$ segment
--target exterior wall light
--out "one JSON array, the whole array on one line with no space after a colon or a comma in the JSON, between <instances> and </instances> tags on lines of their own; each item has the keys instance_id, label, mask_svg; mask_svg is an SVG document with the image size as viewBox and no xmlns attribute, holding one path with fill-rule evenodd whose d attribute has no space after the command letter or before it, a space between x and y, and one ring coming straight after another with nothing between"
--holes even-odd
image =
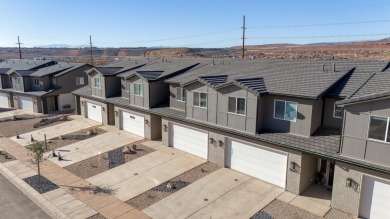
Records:
<instances>
[{"instance_id":1,"label":"exterior wall light","mask_svg":"<svg viewBox=\"0 0 390 219\"><path fill-rule=\"evenodd\" d=\"M118 111L115 111L115 115L117 118L119 114Z\"/></svg>"},{"instance_id":2,"label":"exterior wall light","mask_svg":"<svg viewBox=\"0 0 390 219\"><path fill-rule=\"evenodd\" d=\"M223 141L219 140L218 143L220 147L223 147L224 143Z\"/></svg>"},{"instance_id":3,"label":"exterior wall light","mask_svg":"<svg viewBox=\"0 0 390 219\"><path fill-rule=\"evenodd\" d=\"M296 170L296 164L297 166L296 162L292 161L290 163L290 171L291 171L295 172Z\"/></svg>"},{"instance_id":4,"label":"exterior wall light","mask_svg":"<svg viewBox=\"0 0 390 219\"><path fill-rule=\"evenodd\" d=\"M81 101L81 106L84 106L84 101Z\"/></svg>"},{"instance_id":5,"label":"exterior wall light","mask_svg":"<svg viewBox=\"0 0 390 219\"><path fill-rule=\"evenodd\" d=\"M347 178L346 181L346 187L352 188L356 191L358 191L359 187L359 185L356 181L351 178Z\"/></svg>"},{"instance_id":6,"label":"exterior wall light","mask_svg":"<svg viewBox=\"0 0 390 219\"><path fill-rule=\"evenodd\" d=\"M145 119L145 124L148 125L149 125L149 120Z\"/></svg>"},{"instance_id":7,"label":"exterior wall light","mask_svg":"<svg viewBox=\"0 0 390 219\"><path fill-rule=\"evenodd\" d=\"M36 100L33 101L35 106L37 104L37 100Z\"/></svg>"},{"instance_id":8,"label":"exterior wall light","mask_svg":"<svg viewBox=\"0 0 390 219\"><path fill-rule=\"evenodd\" d=\"M215 142L216 141L212 138L209 138L209 143L214 144Z\"/></svg>"},{"instance_id":9,"label":"exterior wall light","mask_svg":"<svg viewBox=\"0 0 390 219\"><path fill-rule=\"evenodd\" d=\"M168 131L168 127L165 123L163 126L163 131L166 132Z\"/></svg>"},{"instance_id":10,"label":"exterior wall light","mask_svg":"<svg viewBox=\"0 0 390 219\"><path fill-rule=\"evenodd\" d=\"M102 111L105 112L105 107L102 107Z\"/></svg>"},{"instance_id":11,"label":"exterior wall light","mask_svg":"<svg viewBox=\"0 0 390 219\"><path fill-rule=\"evenodd\" d=\"M346 181L346 187L352 187L352 181L354 181L350 178L347 178Z\"/></svg>"}]
</instances>

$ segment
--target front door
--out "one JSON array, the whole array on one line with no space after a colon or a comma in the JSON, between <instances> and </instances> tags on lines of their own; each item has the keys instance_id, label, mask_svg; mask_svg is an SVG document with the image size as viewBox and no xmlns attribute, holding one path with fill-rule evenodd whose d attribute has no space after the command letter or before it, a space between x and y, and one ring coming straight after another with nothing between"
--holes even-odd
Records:
<instances>
[{"instance_id":1,"label":"front door","mask_svg":"<svg viewBox=\"0 0 390 219\"><path fill-rule=\"evenodd\" d=\"M54 103L53 110L56 111L58 110L58 97L56 96L54 96Z\"/></svg>"}]
</instances>

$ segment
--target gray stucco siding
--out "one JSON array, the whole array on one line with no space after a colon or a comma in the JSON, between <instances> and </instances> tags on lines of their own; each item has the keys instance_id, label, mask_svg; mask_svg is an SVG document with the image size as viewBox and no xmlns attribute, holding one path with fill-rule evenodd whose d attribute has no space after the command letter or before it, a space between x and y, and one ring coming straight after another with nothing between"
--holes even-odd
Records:
<instances>
[{"instance_id":1,"label":"gray stucco siding","mask_svg":"<svg viewBox=\"0 0 390 219\"><path fill-rule=\"evenodd\" d=\"M72 71L57 77L57 86L58 86L62 87L60 89L56 91L56 94L61 94L70 93L74 90L81 88L81 87L89 85L89 81L88 76L85 72L87 70L91 68L88 66L83 66ZM76 82L76 78L79 77L83 77L84 79L84 85L77 85Z\"/></svg>"},{"instance_id":2,"label":"gray stucco siding","mask_svg":"<svg viewBox=\"0 0 390 219\"><path fill-rule=\"evenodd\" d=\"M336 118L333 116L334 112L334 106L335 102L340 101L341 99L326 97L324 99L324 104L323 121L323 125L327 127L336 128L341 129L343 120L342 118Z\"/></svg>"},{"instance_id":3,"label":"gray stucco siding","mask_svg":"<svg viewBox=\"0 0 390 219\"><path fill-rule=\"evenodd\" d=\"M146 81L137 76L134 76L128 79L130 82L130 104L144 108L150 108L149 89L149 83ZM136 95L134 93L134 83L143 84L143 94L142 96Z\"/></svg>"},{"instance_id":4,"label":"gray stucco siding","mask_svg":"<svg viewBox=\"0 0 390 219\"><path fill-rule=\"evenodd\" d=\"M387 99L384 100L380 100L345 106L345 121L342 139L341 151L342 155L356 158L384 165L390 166L390 143L368 138L368 133L370 120L370 116L375 116L390 117L390 101Z\"/></svg>"},{"instance_id":5,"label":"gray stucco siding","mask_svg":"<svg viewBox=\"0 0 390 219\"><path fill-rule=\"evenodd\" d=\"M91 73L88 80L91 87L91 91L93 96L98 97L104 98L105 96L105 82L104 78L106 78L100 74L96 72L92 72L94 73ZM95 85L95 78L100 78L100 88L96 88Z\"/></svg>"}]
</instances>

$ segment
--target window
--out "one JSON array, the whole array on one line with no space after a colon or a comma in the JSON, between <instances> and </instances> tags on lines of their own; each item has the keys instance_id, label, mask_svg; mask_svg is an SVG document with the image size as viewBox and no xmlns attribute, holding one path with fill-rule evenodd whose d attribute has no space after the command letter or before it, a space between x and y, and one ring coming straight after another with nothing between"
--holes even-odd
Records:
<instances>
[{"instance_id":1,"label":"window","mask_svg":"<svg viewBox=\"0 0 390 219\"><path fill-rule=\"evenodd\" d=\"M39 79L38 78L34 78L33 81L34 86L40 86Z\"/></svg>"},{"instance_id":2,"label":"window","mask_svg":"<svg viewBox=\"0 0 390 219\"><path fill-rule=\"evenodd\" d=\"M135 83L134 84L134 95L141 96L143 96L143 84Z\"/></svg>"},{"instance_id":3,"label":"window","mask_svg":"<svg viewBox=\"0 0 390 219\"><path fill-rule=\"evenodd\" d=\"M20 77L15 77L15 85L21 85L21 82Z\"/></svg>"},{"instance_id":4,"label":"window","mask_svg":"<svg viewBox=\"0 0 390 219\"><path fill-rule=\"evenodd\" d=\"M180 101L186 101L186 96L185 89L180 87L178 87L177 90L177 100Z\"/></svg>"},{"instance_id":5,"label":"window","mask_svg":"<svg viewBox=\"0 0 390 219\"><path fill-rule=\"evenodd\" d=\"M344 109L341 107L339 107L335 104L334 103L334 108L333 117L336 118L342 119L343 118L343 114L344 110L343 112Z\"/></svg>"},{"instance_id":6,"label":"window","mask_svg":"<svg viewBox=\"0 0 390 219\"><path fill-rule=\"evenodd\" d=\"M52 81L53 85L57 85L57 78L53 78Z\"/></svg>"},{"instance_id":7,"label":"window","mask_svg":"<svg viewBox=\"0 0 390 219\"><path fill-rule=\"evenodd\" d=\"M96 88L100 88L101 86L101 82L100 84L101 80L100 78L94 78L94 87Z\"/></svg>"},{"instance_id":8,"label":"window","mask_svg":"<svg viewBox=\"0 0 390 219\"><path fill-rule=\"evenodd\" d=\"M370 122L369 127L368 138L386 142L390 142L389 129L389 118L385 117L375 116L370 116Z\"/></svg>"},{"instance_id":9,"label":"window","mask_svg":"<svg viewBox=\"0 0 390 219\"><path fill-rule=\"evenodd\" d=\"M194 106L205 108L207 108L207 93L194 92L194 100L193 102Z\"/></svg>"},{"instance_id":10,"label":"window","mask_svg":"<svg viewBox=\"0 0 390 219\"><path fill-rule=\"evenodd\" d=\"M245 100L246 102L245 98L232 97L228 97L228 112L231 113L239 114L241 115L245 115L245 106L246 108Z\"/></svg>"},{"instance_id":11,"label":"window","mask_svg":"<svg viewBox=\"0 0 390 219\"><path fill-rule=\"evenodd\" d=\"M84 85L84 77L76 77L76 85ZM100 78L98 79L100 80ZM100 81L99 82L100 85ZM96 80L95 81L96 83Z\"/></svg>"},{"instance_id":12,"label":"window","mask_svg":"<svg viewBox=\"0 0 390 219\"><path fill-rule=\"evenodd\" d=\"M274 118L279 119L290 121L294 121L295 123L297 116L297 105L299 105L295 102L285 101L275 100L274 113Z\"/></svg>"}]
</instances>

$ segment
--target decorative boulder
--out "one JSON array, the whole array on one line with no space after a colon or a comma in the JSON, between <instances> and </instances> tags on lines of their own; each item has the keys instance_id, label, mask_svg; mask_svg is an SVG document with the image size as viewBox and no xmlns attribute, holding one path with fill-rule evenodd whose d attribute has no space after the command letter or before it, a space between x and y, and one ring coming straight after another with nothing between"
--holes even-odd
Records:
<instances>
[{"instance_id":1,"label":"decorative boulder","mask_svg":"<svg viewBox=\"0 0 390 219\"><path fill-rule=\"evenodd\" d=\"M87 135L93 135L94 133L93 129L89 129L87 132Z\"/></svg>"},{"instance_id":2,"label":"decorative boulder","mask_svg":"<svg viewBox=\"0 0 390 219\"><path fill-rule=\"evenodd\" d=\"M166 186L168 189L175 189L176 188L173 184L169 182Z\"/></svg>"},{"instance_id":3,"label":"decorative boulder","mask_svg":"<svg viewBox=\"0 0 390 219\"><path fill-rule=\"evenodd\" d=\"M17 118L14 114L11 118L12 121L16 121L17 119Z\"/></svg>"},{"instance_id":4,"label":"decorative boulder","mask_svg":"<svg viewBox=\"0 0 390 219\"><path fill-rule=\"evenodd\" d=\"M129 148L131 147L127 146L125 147L123 147L125 148L121 151L126 154L130 154L134 152Z\"/></svg>"},{"instance_id":5,"label":"decorative boulder","mask_svg":"<svg viewBox=\"0 0 390 219\"><path fill-rule=\"evenodd\" d=\"M137 146L138 145L134 144L133 143L132 148L135 152L137 148Z\"/></svg>"},{"instance_id":6,"label":"decorative boulder","mask_svg":"<svg viewBox=\"0 0 390 219\"><path fill-rule=\"evenodd\" d=\"M61 134L58 138L60 139L58 140L64 140L64 138Z\"/></svg>"},{"instance_id":7,"label":"decorative boulder","mask_svg":"<svg viewBox=\"0 0 390 219\"><path fill-rule=\"evenodd\" d=\"M68 120L68 116L65 115L65 116L60 117L59 120L60 121L67 121Z\"/></svg>"}]
</instances>

